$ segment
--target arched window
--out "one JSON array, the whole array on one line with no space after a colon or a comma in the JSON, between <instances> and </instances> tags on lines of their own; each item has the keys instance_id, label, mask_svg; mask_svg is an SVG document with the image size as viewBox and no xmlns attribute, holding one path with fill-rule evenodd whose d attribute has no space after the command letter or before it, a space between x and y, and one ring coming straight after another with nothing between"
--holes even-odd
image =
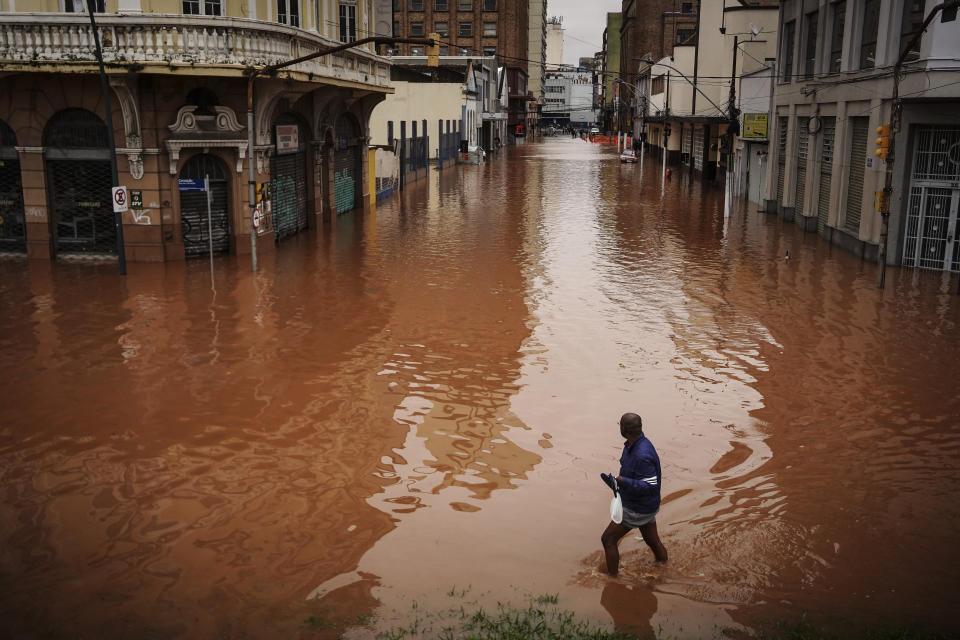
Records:
<instances>
[{"instance_id":1,"label":"arched window","mask_svg":"<svg viewBox=\"0 0 960 640\"><path fill-rule=\"evenodd\" d=\"M49 148L66 149L107 149L109 145L106 125L100 118L91 112L80 108L71 108L56 113L48 122L45 128L43 138L44 146Z\"/></svg>"}]
</instances>

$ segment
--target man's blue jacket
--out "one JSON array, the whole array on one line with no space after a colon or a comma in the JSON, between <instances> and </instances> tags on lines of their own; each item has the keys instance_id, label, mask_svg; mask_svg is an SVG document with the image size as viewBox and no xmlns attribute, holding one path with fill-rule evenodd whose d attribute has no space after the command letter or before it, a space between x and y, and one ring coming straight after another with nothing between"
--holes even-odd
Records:
<instances>
[{"instance_id":1,"label":"man's blue jacket","mask_svg":"<svg viewBox=\"0 0 960 640\"><path fill-rule=\"evenodd\" d=\"M638 513L647 514L656 512L660 505L661 467L659 457L653 445L649 439L643 435L630 446L625 442L620 461L621 466L619 475L621 479L619 483L622 501L625 508Z\"/></svg>"}]
</instances>

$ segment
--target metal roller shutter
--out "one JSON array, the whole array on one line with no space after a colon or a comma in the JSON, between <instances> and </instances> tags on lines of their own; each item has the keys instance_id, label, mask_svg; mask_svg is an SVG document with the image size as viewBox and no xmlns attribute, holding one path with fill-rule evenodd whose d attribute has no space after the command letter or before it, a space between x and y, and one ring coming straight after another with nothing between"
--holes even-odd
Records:
<instances>
[{"instance_id":1,"label":"metal roller shutter","mask_svg":"<svg viewBox=\"0 0 960 640\"><path fill-rule=\"evenodd\" d=\"M702 171L704 163L704 127L695 125L693 135L693 163L695 170Z\"/></svg>"},{"instance_id":2,"label":"metal roller shutter","mask_svg":"<svg viewBox=\"0 0 960 640\"><path fill-rule=\"evenodd\" d=\"M54 240L57 253L116 253L116 232L111 200L112 177L110 161L88 160L47 160L46 167L52 211L52 222L54 229Z\"/></svg>"},{"instance_id":3,"label":"metal roller shutter","mask_svg":"<svg viewBox=\"0 0 960 640\"><path fill-rule=\"evenodd\" d=\"M181 235L184 246L185 257L194 257L209 256L211 243L215 254L229 252L230 244L227 172L222 162L214 156L206 154L200 154L189 159L181 170L180 177L194 179L209 177L212 197L208 221L207 193L203 192L180 192Z\"/></svg>"},{"instance_id":4,"label":"metal roller shutter","mask_svg":"<svg viewBox=\"0 0 960 640\"><path fill-rule=\"evenodd\" d=\"M292 154L273 156L271 163L271 205L276 240L293 235L308 227L307 202L306 153L302 151Z\"/></svg>"},{"instance_id":5,"label":"metal roller shutter","mask_svg":"<svg viewBox=\"0 0 960 640\"><path fill-rule=\"evenodd\" d=\"M795 193L795 208L797 215L803 215L805 200L806 172L809 140L809 132L808 130L809 118L798 118L797 127L797 177Z\"/></svg>"},{"instance_id":6,"label":"metal roller shutter","mask_svg":"<svg viewBox=\"0 0 960 640\"><path fill-rule=\"evenodd\" d=\"M864 185L864 178L869 126L869 119L865 117L851 117L851 145L849 155L849 165L850 169L845 212L844 228L848 231L855 233L859 233Z\"/></svg>"},{"instance_id":7,"label":"metal roller shutter","mask_svg":"<svg viewBox=\"0 0 960 640\"><path fill-rule=\"evenodd\" d=\"M15 149L0 147L0 251L24 251L26 244L26 234L20 165Z\"/></svg>"},{"instance_id":8,"label":"metal roller shutter","mask_svg":"<svg viewBox=\"0 0 960 640\"><path fill-rule=\"evenodd\" d=\"M827 226L829 219L829 209L832 184L833 158L835 143L836 117L824 117L823 121L820 166L820 180L817 205L818 231L822 232Z\"/></svg>"},{"instance_id":9,"label":"metal roller shutter","mask_svg":"<svg viewBox=\"0 0 960 640\"><path fill-rule=\"evenodd\" d=\"M776 196L778 205L782 206L783 200L785 176L786 148L788 128L788 119L785 117L779 117L777 121L777 133L778 137L777 150L777 161L778 165L777 172Z\"/></svg>"}]
</instances>

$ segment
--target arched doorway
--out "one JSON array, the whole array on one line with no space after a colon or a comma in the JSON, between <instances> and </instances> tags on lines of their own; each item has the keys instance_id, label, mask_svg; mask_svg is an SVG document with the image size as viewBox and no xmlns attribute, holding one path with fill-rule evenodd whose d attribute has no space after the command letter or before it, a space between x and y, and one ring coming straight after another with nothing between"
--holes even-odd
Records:
<instances>
[{"instance_id":1,"label":"arched doorway","mask_svg":"<svg viewBox=\"0 0 960 640\"><path fill-rule=\"evenodd\" d=\"M198 154L187 160L180 172L180 179L200 179L209 178L212 198L210 209L211 221L208 220L207 193L198 191L185 191L180 193L181 230L185 257L210 256L210 237L214 253L228 253L230 246L229 201L228 195L229 191L228 170L220 159L210 154ZM212 222L212 237L209 230Z\"/></svg>"},{"instance_id":2,"label":"arched doorway","mask_svg":"<svg viewBox=\"0 0 960 640\"><path fill-rule=\"evenodd\" d=\"M308 132L296 117L290 114L283 114L275 120L273 129L274 143L274 154L271 159L271 205L276 240L295 234L308 227L308 214L307 154Z\"/></svg>"},{"instance_id":3,"label":"arched doorway","mask_svg":"<svg viewBox=\"0 0 960 640\"><path fill-rule=\"evenodd\" d=\"M43 137L51 230L56 254L77 252L116 253L116 232L111 200L112 175L106 125L98 116L84 109L72 108L58 112L48 121Z\"/></svg>"},{"instance_id":4,"label":"arched doorway","mask_svg":"<svg viewBox=\"0 0 960 640\"><path fill-rule=\"evenodd\" d=\"M362 172L360 128L356 120L351 114L346 113L339 116L335 126L334 181L334 201L337 214L343 214L353 209L359 200L358 191L361 185Z\"/></svg>"},{"instance_id":5,"label":"arched doorway","mask_svg":"<svg viewBox=\"0 0 960 640\"><path fill-rule=\"evenodd\" d=\"M6 122L0 119L0 251L24 251L26 246L26 233L23 197L19 156L16 148L16 134Z\"/></svg>"}]
</instances>

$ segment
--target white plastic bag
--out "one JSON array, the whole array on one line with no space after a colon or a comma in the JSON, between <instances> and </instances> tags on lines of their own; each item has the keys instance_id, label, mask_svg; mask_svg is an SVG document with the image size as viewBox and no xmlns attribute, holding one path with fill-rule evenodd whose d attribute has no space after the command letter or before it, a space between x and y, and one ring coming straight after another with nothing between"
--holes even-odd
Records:
<instances>
[{"instance_id":1,"label":"white plastic bag","mask_svg":"<svg viewBox=\"0 0 960 640\"><path fill-rule=\"evenodd\" d=\"M623 508L620 494L617 492L611 500L610 509L611 520L615 523L619 524L622 523L623 515Z\"/></svg>"}]
</instances>

